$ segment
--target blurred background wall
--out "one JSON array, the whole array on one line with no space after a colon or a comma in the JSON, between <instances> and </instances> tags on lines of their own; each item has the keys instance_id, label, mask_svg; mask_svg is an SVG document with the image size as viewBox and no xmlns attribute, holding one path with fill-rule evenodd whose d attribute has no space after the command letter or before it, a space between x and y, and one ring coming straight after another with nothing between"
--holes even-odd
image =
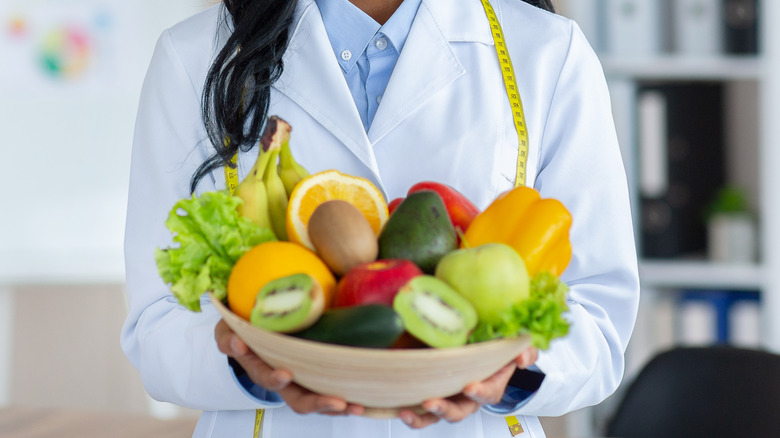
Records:
<instances>
[{"instance_id":1,"label":"blurred background wall","mask_svg":"<svg viewBox=\"0 0 780 438\"><path fill-rule=\"evenodd\" d=\"M132 130L140 87L157 37L164 28L213 4L207 0L135 0L3 0L0 4L0 132L2 213L0 217L0 406L63 407L103 411L143 413L163 417L197 414L148 400L139 378L122 354L117 341L125 313L122 243ZM780 114L778 34L762 24L780 16L779 4L749 0L557 0L559 12L578 21L602 60L612 94L614 114L629 179L639 248L643 294L638 324L628 352L627 382L652 355L672 346L728 344L780 350L780 322L775 322L779 299L780 252L777 248L780 198L771 188L778 187L777 129L771 121L771 114ZM557 419L545 419L549 436L597 436L621 392L600 406Z\"/></svg>"},{"instance_id":2,"label":"blurred background wall","mask_svg":"<svg viewBox=\"0 0 780 438\"><path fill-rule=\"evenodd\" d=\"M0 220L0 404L156 413L162 416L178 412L148 401L137 374L119 350L119 332L126 312L122 244L132 134L140 89L156 40L162 30L214 3L206 0L124 1L114 0L3 0L0 4L0 144L3 165L0 182L3 204Z\"/></svg>"}]
</instances>

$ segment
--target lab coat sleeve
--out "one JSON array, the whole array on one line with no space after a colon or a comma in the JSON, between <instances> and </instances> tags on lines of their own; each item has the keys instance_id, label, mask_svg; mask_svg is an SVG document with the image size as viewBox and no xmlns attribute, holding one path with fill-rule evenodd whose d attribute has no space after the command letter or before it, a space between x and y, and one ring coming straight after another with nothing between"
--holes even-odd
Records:
<instances>
[{"instance_id":1,"label":"lab coat sleeve","mask_svg":"<svg viewBox=\"0 0 780 438\"><path fill-rule=\"evenodd\" d=\"M544 198L557 198L568 208L573 218L570 236L573 253L572 260L561 278L569 287L567 319L572 323L567 336L553 342L548 350L542 351L536 364L545 375L539 390L516 410L514 414L545 416L556 416L601 402L615 390L621 381L624 369L624 353L635 322L639 298L639 286L634 238L626 178L615 131L607 86L600 63L578 27L572 22L569 50L560 72L541 139L539 166L535 186Z\"/></svg>"},{"instance_id":2,"label":"lab coat sleeve","mask_svg":"<svg viewBox=\"0 0 780 438\"><path fill-rule=\"evenodd\" d=\"M199 110L202 85L194 83L177 54L175 44L168 30L159 39L142 89L133 145L125 240L126 282L129 311L121 336L121 345L128 358L139 371L146 389L153 398L200 410L229 410L279 406L283 403L275 394L248 390L238 380L228 363L227 357L218 351L213 330L221 317L204 297L201 313L192 312L180 306L158 275L154 257L154 248L169 246L172 242L170 232L163 226L168 213L176 201L189 195L189 181L194 169L208 157L210 148L202 124ZM198 191L215 190L214 179L204 178Z\"/></svg>"}]
</instances>

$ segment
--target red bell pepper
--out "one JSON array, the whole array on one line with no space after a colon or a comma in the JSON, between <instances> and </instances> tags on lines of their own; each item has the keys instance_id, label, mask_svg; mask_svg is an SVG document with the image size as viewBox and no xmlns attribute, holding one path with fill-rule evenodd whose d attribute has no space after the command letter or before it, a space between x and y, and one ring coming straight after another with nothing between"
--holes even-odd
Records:
<instances>
[{"instance_id":1,"label":"red bell pepper","mask_svg":"<svg viewBox=\"0 0 780 438\"><path fill-rule=\"evenodd\" d=\"M389 214L392 214L393 212L396 208L405 198L396 198L394 199L388 203L388 208Z\"/></svg>"},{"instance_id":2,"label":"red bell pepper","mask_svg":"<svg viewBox=\"0 0 780 438\"><path fill-rule=\"evenodd\" d=\"M416 192L428 190L433 191L440 195L448 212L451 221L456 230L460 230L458 233L459 236L467 230L471 222L479 213L479 209L468 199L462 194L450 186L445 184L429 181L423 181L412 186L406 195Z\"/></svg>"}]
</instances>

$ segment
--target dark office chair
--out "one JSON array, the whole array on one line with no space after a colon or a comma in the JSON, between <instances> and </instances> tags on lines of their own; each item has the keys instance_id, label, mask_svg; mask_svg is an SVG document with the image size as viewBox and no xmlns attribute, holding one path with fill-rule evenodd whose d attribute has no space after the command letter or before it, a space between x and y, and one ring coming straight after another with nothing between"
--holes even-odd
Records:
<instances>
[{"instance_id":1,"label":"dark office chair","mask_svg":"<svg viewBox=\"0 0 780 438\"><path fill-rule=\"evenodd\" d=\"M630 384L607 429L608 437L646 438L773 438L780 437L780 356L769 352L728 347L709 347L705 348L676 348L656 356L641 370L634 382Z\"/></svg>"}]
</instances>

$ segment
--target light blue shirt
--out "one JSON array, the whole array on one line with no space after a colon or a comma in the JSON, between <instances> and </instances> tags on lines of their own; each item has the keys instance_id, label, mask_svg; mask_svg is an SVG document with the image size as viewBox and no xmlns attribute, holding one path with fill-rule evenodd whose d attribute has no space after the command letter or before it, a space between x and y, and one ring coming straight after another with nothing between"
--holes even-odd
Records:
<instances>
[{"instance_id":1,"label":"light blue shirt","mask_svg":"<svg viewBox=\"0 0 780 438\"><path fill-rule=\"evenodd\" d=\"M385 24L381 25L364 12L347 0L315 0L321 12L326 30L338 62L341 67L366 131L368 131L410 30L422 0L405 0Z\"/></svg>"}]
</instances>

